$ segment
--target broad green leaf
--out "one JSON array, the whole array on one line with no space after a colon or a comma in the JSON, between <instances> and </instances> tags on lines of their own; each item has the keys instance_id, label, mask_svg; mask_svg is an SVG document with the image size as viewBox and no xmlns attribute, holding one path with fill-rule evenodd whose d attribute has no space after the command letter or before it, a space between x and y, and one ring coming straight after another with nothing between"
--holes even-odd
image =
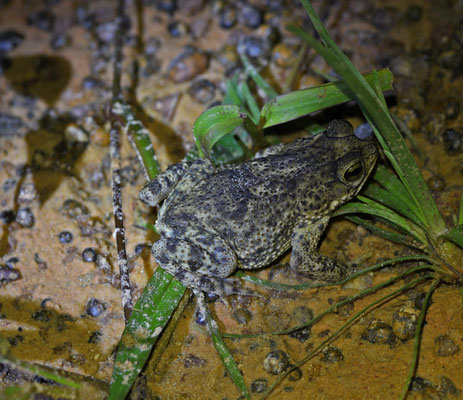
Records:
<instances>
[{"instance_id":1,"label":"broad green leaf","mask_svg":"<svg viewBox=\"0 0 463 400\"><path fill-rule=\"evenodd\" d=\"M200 115L195 122L193 128L193 132L197 146L199 151L200 157L208 156L212 147L218 140L237 127L244 123L247 116L246 114L242 113L237 105L220 105L211 108Z\"/></svg>"},{"instance_id":2,"label":"broad green leaf","mask_svg":"<svg viewBox=\"0 0 463 400\"><path fill-rule=\"evenodd\" d=\"M264 122L264 128L291 121L321 109L330 107L355 99L355 95L344 81L339 81L299 90L275 97L264 105L261 112L261 117ZM392 73L387 69L382 69L379 73L382 90L388 90L392 89ZM373 81L373 73L365 74L365 78L368 82Z\"/></svg>"},{"instance_id":3,"label":"broad green leaf","mask_svg":"<svg viewBox=\"0 0 463 400\"><path fill-rule=\"evenodd\" d=\"M108 400L116 400L125 398L144 365L154 345L178 304L184 293L185 287L161 268L157 268L136 304L120 341L114 365Z\"/></svg>"}]
</instances>

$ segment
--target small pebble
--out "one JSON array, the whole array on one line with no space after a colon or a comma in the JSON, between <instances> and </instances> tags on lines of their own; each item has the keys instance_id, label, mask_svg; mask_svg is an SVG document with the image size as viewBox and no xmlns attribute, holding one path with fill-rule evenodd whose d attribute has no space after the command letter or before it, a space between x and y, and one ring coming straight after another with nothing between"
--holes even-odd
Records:
<instances>
[{"instance_id":1,"label":"small pebble","mask_svg":"<svg viewBox=\"0 0 463 400\"><path fill-rule=\"evenodd\" d=\"M238 13L237 17L239 22L249 28L252 29L258 28L261 24L263 20L262 13L259 9L249 4L244 4L244 6L238 8Z\"/></svg>"},{"instance_id":2,"label":"small pebble","mask_svg":"<svg viewBox=\"0 0 463 400\"><path fill-rule=\"evenodd\" d=\"M252 318L252 314L247 310L242 308L238 308L234 310L232 314L233 318L240 324L247 324Z\"/></svg>"},{"instance_id":3,"label":"small pebble","mask_svg":"<svg viewBox=\"0 0 463 400\"><path fill-rule=\"evenodd\" d=\"M8 224L12 222L16 219L16 215L14 211L12 210L5 210L1 212L0 213L0 219L4 222L2 223Z\"/></svg>"},{"instance_id":4,"label":"small pebble","mask_svg":"<svg viewBox=\"0 0 463 400\"><path fill-rule=\"evenodd\" d=\"M302 372L300 368L297 367L291 371L288 375L288 379L291 381L296 381L302 378Z\"/></svg>"},{"instance_id":5,"label":"small pebble","mask_svg":"<svg viewBox=\"0 0 463 400\"><path fill-rule=\"evenodd\" d=\"M35 221L35 219L34 215L28 206L24 208L20 208L17 213L16 218L16 222L21 225L21 226L26 228L30 228L34 225Z\"/></svg>"},{"instance_id":6,"label":"small pebble","mask_svg":"<svg viewBox=\"0 0 463 400\"><path fill-rule=\"evenodd\" d=\"M185 50L170 63L168 75L171 80L176 83L184 82L192 79L205 71L209 65L209 58L206 53L197 50L190 47Z\"/></svg>"},{"instance_id":7,"label":"small pebble","mask_svg":"<svg viewBox=\"0 0 463 400\"><path fill-rule=\"evenodd\" d=\"M176 20L168 24L167 28L169 33L171 37L178 38L186 35L190 31L189 26L185 22Z\"/></svg>"},{"instance_id":8,"label":"small pebble","mask_svg":"<svg viewBox=\"0 0 463 400\"><path fill-rule=\"evenodd\" d=\"M376 321L372 322L368 328L361 334L361 339L362 339L374 344L378 343L383 344L391 344L395 342L396 338L391 326L381 321Z\"/></svg>"},{"instance_id":9,"label":"small pebble","mask_svg":"<svg viewBox=\"0 0 463 400\"><path fill-rule=\"evenodd\" d=\"M427 184L430 190L435 191L441 191L443 190L445 186L445 182L443 177L439 175L434 175L427 179Z\"/></svg>"},{"instance_id":10,"label":"small pebble","mask_svg":"<svg viewBox=\"0 0 463 400\"><path fill-rule=\"evenodd\" d=\"M266 391L268 387L268 383L267 379L263 378L258 378L251 383L251 392L254 393L262 393Z\"/></svg>"},{"instance_id":11,"label":"small pebble","mask_svg":"<svg viewBox=\"0 0 463 400\"><path fill-rule=\"evenodd\" d=\"M438 143L440 137L444 134L446 125L445 124L445 115L442 113L431 113L425 118L423 127L423 131L427 140L431 143L434 144Z\"/></svg>"},{"instance_id":12,"label":"small pebble","mask_svg":"<svg viewBox=\"0 0 463 400\"><path fill-rule=\"evenodd\" d=\"M458 116L460 112L460 103L455 101L450 101L452 102L448 102L445 106L445 114L447 119L456 119Z\"/></svg>"},{"instance_id":13,"label":"small pebble","mask_svg":"<svg viewBox=\"0 0 463 400\"><path fill-rule=\"evenodd\" d=\"M461 390L457 388L454 382L448 378L444 376L441 377L441 382L439 386L439 390L441 393L448 394L458 397L461 393Z\"/></svg>"},{"instance_id":14,"label":"small pebble","mask_svg":"<svg viewBox=\"0 0 463 400\"><path fill-rule=\"evenodd\" d=\"M88 340L88 343L91 344L97 344L101 342L101 339L103 335L100 331L96 331L92 332Z\"/></svg>"},{"instance_id":15,"label":"small pebble","mask_svg":"<svg viewBox=\"0 0 463 400\"><path fill-rule=\"evenodd\" d=\"M404 306L397 311L393 313L392 328L393 332L399 339L404 340L408 340L414 337L415 332L417 324L419 313L415 308Z\"/></svg>"},{"instance_id":16,"label":"small pebble","mask_svg":"<svg viewBox=\"0 0 463 400\"><path fill-rule=\"evenodd\" d=\"M4 286L6 283L18 280L22 277L18 269L12 268L8 266L0 266L0 287Z\"/></svg>"},{"instance_id":17,"label":"small pebble","mask_svg":"<svg viewBox=\"0 0 463 400\"><path fill-rule=\"evenodd\" d=\"M8 30L0 31L0 54L9 52L14 49L21 44L24 39L24 35L17 31L10 29L6 29Z\"/></svg>"},{"instance_id":18,"label":"small pebble","mask_svg":"<svg viewBox=\"0 0 463 400\"><path fill-rule=\"evenodd\" d=\"M177 9L177 1L175 0L159 0L155 2L156 6L159 11L165 12L171 15L174 14Z\"/></svg>"},{"instance_id":19,"label":"small pebble","mask_svg":"<svg viewBox=\"0 0 463 400\"><path fill-rule=\"evenodd\" d=\"M66 33L59 33L54 35L53 35L51 39L50 40L50 47L54 50L58 50L71 45L72 41L70 36Z\"/></svg>"},{"instance_id":20,"label":"small pebble","mask_svg":"<svg viewBox=\"0 0 463 400\"><path fill-rule=\"evenodd\" d=\"M34 320L42 322L48 322L50 321L52 317L52 313L51 311L46 309L42 309L42 310L35 312L31 316Z\"/></svg>"},{"instance_id":21,"label":"small pebble","mask_svg":"<svg viewBox=\"0 0 463 400\"><path fill-rule=\"evenodd\" d=\"M271 374L276 375L280 374L288 368L290 364L289 357L287 353L281 350L275 350L269 353L268 353L263 362L263 368Z\"/></svg>"},{"instance_id":22,"label":"small pebble","mask_svg":"<svg viewBox=\"0 0 463 400\"><path fill-rule=\"evenodd\" d=\"M231 29L237 22L237 15L235 7L231 6L226 6L220 11L219 16L219 24L221 28L226 29Z\"/></svg>"},{"instance_id":23,"label":"small pebble","mask_svg":"<svg viewBox=\"0 0 463 400\"><path fill-rule=\"evenodd\" d=\"M90 212L88 208L84 205L77 201L73 199L69 199L65 200L61 208L61 210L64 214L70 218L75 219L84 216L88 216Z\"/></svg>"},{"instance_id":24,"label":"small pebble","mask_svg":"<svg viewBox=\"0 0 463 400\"><path fill-rule=\"evenodd\" d=\"M460 350L459 346L447 335L439 335L439 336L435 338L434 342L436 347L436 352L438 356L443 357L448 357L457 354Z\"/></svg>"},{"instance_id":25,"label":"small pebble","mask_svg":"<svg viewBox=\"0 0 463 400\"><path fill-rule=\"evenodd\" d=\"M422 392L427 388L434 386L431 382L421 377L417 376L415 376L412 380L411 386L410 389L411 391Z\"/></svg>"},{"instance_id":26,"label":"small pebble","mask_svg":"<svg viewBox=\"0 0 463 400\"><path fill-rule=\"evenodd\" d=\"M60 243L65 244L69 243L73 240L73 236L71 232L67 231L64 231L59 233L59 239Z\"/></svg>"},{"instance_id":27,"label":"small pebble","mask_svg":"<svg viewBox=\"0 0 463 400\"><path fill-rule=\"evenodd\" d=\"M104 303L97 299L93 298L91 298L88 302L86 306L86 310L87 314L94 317L98 317L101 313L105 311L106 307Z\"/></svg>"},{"instance_id":28,"label":"small pebble","mask_svg":"<svg viewBox=\"0 0 463 400\"><path fill-rule=\"evenodd\" d=\"M31 203L37 196L37 192L34 184L31 182L27 183L27 182L21 185L18 196L18 203L24 204Z\"/></svg>"},{"instance_id":29,"label":"small pebble","mask_svg":"<svg viewBox=\"0 0 463 400\"><path fill-rule=\"evenodd\" d=\"M322 351L322 361L328 363L335 363L344 360L344 357L342 352L339 348L331 346Z\"/></svg>"},{"instance_id":30,"label":"small pebble","mask_svg":"<svg viewBox=\"0 0 463 400\"><path fill-rule=\"evenodd\" d=\"M56 16L51 10L45 9L39 11L30 13L27 18L27 23L39 29L47 32L51 32L54 28Z\"/></svg>"},{"instance_id":31,"label":"small pebble","mask_svg":"<svg viewBox=\"0 0 463 400\"><path fill-rule=\"evenodd\" d=\"M102 80L98 78L96 78L92 76L86 76L82 81L82 88L85 90L92 90L92 89L104 87L104 84Z\"/></svg>"},{"instance_id":32,"label":"small pebble","mask_svg":"<svg viewBox=\"0 0 463 400\"><path fill-rule=\"evenodd\" d=\"M255 58L267 58L268 56L269 49L264 39L258 37L248 36L243 41L243 47L245 52L248 57Z\"/></svg>"},{"instance_id":33,"label":"small pebble","mask_svg":"<svg viewBox=\"0 0 463 400\"><path fill-rule=\"evenodd\" d=\"M196 79L190 86L187 90L188 94L194 98L197 101L202 104L206 104L210 102L214 99L215 95L215 91L216 87L212 82L206 79Z\"/></svg>"},{"instance_id":34,"label":"small pebble","mask_svg":"<svg viewBox=\"0 0 463 400\"><path fill-rule=\"evenodd\" d=\"M459 153L462 149L463 145L463 136L460 130L451 128L445 130L443 134L444 147L447 152L451 154Z\"/></svg>"},{"instance_id":35,"label":"small pebble","mask_svg":"<svg viewBox=\"0 0 463 400\"><path fill-rule=\"evenodd\" d=\"M82 253L82 260L85 262L95 262L97 259L97 254L95 250L93 248L89 247L85 249L84 249Z\"/></svg>"},{"instance_id":36,"label":"small pebble","mask_svg":"<svg viewBox=\"0 0 463 400\"><path fill-rule=\"evenodd\" d=\"M23 128L24 124L22 119L18 117L8 113L0 112L0 137L11 137L17 135L20 129Z\"/></svg>"}]
</instances>

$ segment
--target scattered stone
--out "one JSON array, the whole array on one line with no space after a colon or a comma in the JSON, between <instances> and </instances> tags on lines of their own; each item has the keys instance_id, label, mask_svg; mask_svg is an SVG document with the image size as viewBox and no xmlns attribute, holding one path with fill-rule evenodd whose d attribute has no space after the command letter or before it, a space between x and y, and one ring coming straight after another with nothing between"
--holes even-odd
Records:
<instances>
[{"instance_id":1,"label":"scattered stone","mask_svg":"<svg viewBox=\"0 0 463 400\"><path fill-rule=\"evenodd\" d=\"M24 124L22 119L13 115L6 113L0 111L0 137L11 137L19 134L21 129L24 125Z\"/></svg>"},{"instance_id":2,"label":"scattered stone","mask_svg":"<svg viewBox=\"0 0 463 400\"><path fill-rule=\"evenodd\" d=\"M370 325L361 335L361 339L362 339L374 344L378 343L381 344L389 344L395 343L396 337L391 326L381 321L375 320Z\"/></svg>"},{"instance_id":3,"label":"scattered stone","mask_svg":"<svg viewBox=\"0 0 463 400\"><path fill-rule=\"evenodd\" d=\"M453 154L461 152L463 145L463 136L460 130L455 129L451 128L445 130L443 134L444 149L450 154Z\"/></svg>"},{"instance_id":4,"label":"scattered stone","mask_svg":"<svg viewBox=\"0 0 463 400\"><path fill-rule=\"evenodd\" d=\"M268 372L273 375L277 375L281 373L287 369L290 365L289 357L287 353L281 350L276 350L267 354L263 362L263 368Z\"/></svg>"},{"instance_id":5,"label":"scattered stone","mask_svg":"<svg viewBox=\"0 0 463 400\"><path fill-rule=\"evenodd\" d=\"M459 346L447 335L439 335L439 336L435 338L434 342L436 347L436 352L438 356L443 357L448 357L457 354L460 350Z\"/></svg>"},{"instance_id":6,"label":"scattered stone","mask_svg":"<svg viewBox=\"0 0 463 400\"><path fill-rule=\"evenodd\" d=\"M331 346L322 351L322 361L328 363L335 363L344 360L344 357L342 352L339 348Z\"/></svg>"},{"instance_id":7,"label":"scattered stone","mask_svg":"<svg viewBox=\"0 0 463 400\"><path fill-rule=\"evenodd\" d=\"M55 15L50 9L44 9L39 11L33 12L28 15L27 20L28 25L31 25L39 29L50 33L53 29L55 24L55 19L56 19Z\"/></svg>"},{"instance_id":8,"label":"scattered stone","mask_svg":"<svg viewBox=\"0 0 463 400\"><path fill-rule=\"evenodd\" d=\"M400 308L396 313L395 311L393 315L392 328L393 332L399 339L404 340L408 340L414 337L415 332L417 324L419 313L415 308L405 306Z\"/></svg>"},{"instance_id":9,"label":"scattered stone","mask_svg":"<svg viewBox=\"0 0 463 400\"><path fill-rule=\"evenodd\" d=\"M182 21L177 20L168 24L167 28L169 33L172 37L177 38L184 36L188 34L190 30L188 24Z\"/></svg>"},{"instance_id":10,"label":"scattered stone","mask_svg":"<svg viewBox=\"0 0 463 400\"><path fill-rule=\"evenodd\" d=\"M95 262L97 259L97 254L95 250L93 248L89 247L85 249L84 249L82 253L82 260L85 262Z\"/></svg>"},{"instance_id":11,"label":"scattered stone","mask_svg":"<svg viewBox=\"0 0 463 400\"><path fill-rule=\"evenodd\" d=\"M73 240L73 236L71 232L67 231L62 231L64 232L60 232L58 236L59 238L60 243L65 244L69 243Z\"/></svg>"},{"instance_id":12,"label":"scattered stone","mask_svg":"<svg viewBox=\"0 0 463 400\"><path fill-rule=\"evenodd\" d=\"M92 298L87 302L86 309L87 314L94 317L98 317L100 315L106 310L106 305L98 299Z\"/></svg>"},{"instance_id":13,"label":"scattered stone","mask_svg":"<svg viewBox=\"0 0 463 400\"><path fill-rule=\"evenodd\" d=\"M75 219L88 216L90 213L89 209L84 205L77 201L73 199L69 199L65 200L61 208L61 212L70 218Z\"/></svg>"},{"instance_id":14,"label":"scattered stone","mask_svg":"<svg viewBox=\"0 0 463 400\"><path fill-rule=\"evenodd\" d=\"M160 11L165 12L171 15L174 14L177 9L177 1L175 0L156 0L155 2L156 8Z\"/></svg>"},{"instance_id":15,"label":"scattered stone","mask_svg":"<svg viewBox=\"0 0 463 400\"><path fill-rule=\"evenodd\" d=\"M168 75L171 80L176 83L181 83L192 79L202 73L208 68L209 62L209 58L207 54L191 47L187 47L181 54L174 58L168 69Z\"/></svg>"},{"instance_id":16,"label":"scattered stone","mask_svg":"<svg viewBox=\"0 0 463 400\"><path fill-rule=\"evenodd\" d=\"M18 280L22 277L18 269L12 268L8 266L0 266L0 287L2 287L8 283L11 282Z\"/></svg>"},{"instance_id":17,"label":"scattered stone","mask_svg":"<svg viewBox=\"0 0 463 400\"><path fill-rule=\"evenodd\" d=\"M430 190L438 192L443 190L445 186L445 182L443 177L439 175L434 175L427 179L427 184Z\"/></svg>"},{"instance_id":18,"label":"scattered stone","mask_svg":"<svg viewBox=\"0 0 463 400\"><path fill-rule=\"evenodd\" d=\"M35 219L34 215L30 209L29 207L25 207L19 209L16 215L16 222L20 225L25 228L30 228L34 225L35 221Z\"/></svg>"},{"instance_id":19,"label":"scattered stone","mask_svg":"<svg viewBox=\"0 0 463 400\"><path fill-rule=\"evenodd\" d=\"M302 372L300 368L296 367L288 374L288 379L291 381L297 381L302 378Z\"/></svg>"},{"instance_id":20,"label":"scattered stone","mask_svg":"<svg viewBox=\"0 0 463 400\"><path fill-rule=\"evenodd\" d=\"M8 29L6 30L0 31L0 54L9 52L17 47L21 44L24 39L24 35L17 31L12 29Z\"/></svg>"},{"instance_id":21,"label":"scattered stone","mask_svg":"<svg viewBox=\"0 0 463 400\"><path fill-rule=\"evenodd\" d=\"M206 104L210 102L214 99L216 86L210 81L206 79L196 79L190 86L187 90L188 94L194 98L197 101L202 104Z\"/></svg>"},{"instance_id":22,"label":"scattered stone","mask_svg":"<svg viewBox=\"0 0 463 400\"><path fill-rule=\"evenodd\" d=\"M1 212L0 213L0 219L6 224L8 224L14 221L15 221L16 217L14 210L5 210Z\"/></svg>"},{"instance_id":23,"label":"scattered stone","mask_svg":"<svg viewBox=\"0 0 463 400\"><path fill-rule=\"evenodd\" d=\"M268 383L267 379L263 378L258 378L251 383L251 392L254 393L262 393L266 391L268 387Z\"/></svg>"},{"instance_id":24,"label":"scattered stone","mask_svg":"<svg viewBox=\"0 0 463 400\"><path fill-rule=\"evenodd\" d=\"M66 47L70 46L72 44L72 40L70 35L66 33L59 33L54 35L53 35L51 39L50 40L50 47L54 50L59 50Z\"/></svg>"},{"instance_id":25,"label":"scattered stone","mask_svg":"<svg viewBox=\"0 0 463 400\"><path fill-rule=\"evenodd\" d=\"M460 112L460 103L456 101L451 101L446 104L444 109L446 118L450 120L455 119L457 118Z\"/></svg>"},{"instance_id":26,"label":"scattered stone","mask_svg":"<svg viewBox=\"0 0 463 400\"><path fill-rule=\"evenodd\" d=\"M231 29L237 22L237 15L235 7L228 5L227 4L219 13L219 25L224 29Z\"/></svg>"},{"instance_id":27,"label":"scattered stone","mask_svg":"<svg viewBox=\"0 0 463 400\"><path fill-rule=\"evenodd\" d=\"M238 8L238 13L237 17L239 22L249 28L252 29L258 28L262 24L263 20L263 16L261 11L257 8L249 4L244 4L243 6Z\"/></svg>"},{"instance_id":28,"label":"scattered stone","mask_svg":"<svg viewBox=\"0 0 463 400\"><path fill-rule=\"evenodd\" d=\"M444 376L441 377L441 382L439 386L439 392L445 394L443 395L449 394L456 397L460 396L462 391L456 387L456 386L453 381L448 378Z\"/></svg>"},{"instance_id":29,"label":"scattered stone","mask_svg":"<svg viewBox=\"0 0 463 400\"><path fill-rule=\"evenodd\" d=\"M232 314L233 318L240 324L247 324L252 318L252 314L247 310L242 308L238 308L234 310Z\"/></svg>"}]
</instances>

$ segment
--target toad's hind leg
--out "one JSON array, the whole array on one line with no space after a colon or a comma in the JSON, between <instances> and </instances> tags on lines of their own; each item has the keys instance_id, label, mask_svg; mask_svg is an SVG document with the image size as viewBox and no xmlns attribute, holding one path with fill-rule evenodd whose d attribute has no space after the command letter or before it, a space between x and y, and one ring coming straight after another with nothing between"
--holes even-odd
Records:
<instances>
[{"instance_id":1,"label":"toad's hind leg","mask_svg":"<svg viewBox=\"0 0 463 400\"><path fill-rule=\"evenodd\" d=\"M202 291L215 294L222 298L232 294L239 294L242 292L233 285L234 279L228 277L237 267L236 257L232 249L221 239L208 234L203 235L201 240L208 242L207 246L203 247L197 243L193 243L188 237L188 240L175 238L163 237L154 244L152 250L155 259L161 267L174 276L182 283L188 287Z\"/></svg>"}]
</instances>

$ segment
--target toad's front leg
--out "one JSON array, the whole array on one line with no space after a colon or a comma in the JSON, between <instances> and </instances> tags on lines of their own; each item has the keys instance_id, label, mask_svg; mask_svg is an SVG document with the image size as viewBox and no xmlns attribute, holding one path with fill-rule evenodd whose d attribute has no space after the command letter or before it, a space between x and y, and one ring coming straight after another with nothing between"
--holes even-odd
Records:
<instances>
[{"instance_id":1,"label":"toad's front leg","mask_svg":"<svg viewBox=\"0 0 463 400\"><path fill-rule=\"evenodd\" d=\"M322 255L317 252L317 246L321 236L325 230L329 220L329 216L326 216L312 222L302 217L297 220L295 226L292 237L292 251L290 263L291 267L313 279L329 282L337 282L345 278L350 274L350 270L348 266L337 262L330 258Z\"/></svg>"}]
</instances>

